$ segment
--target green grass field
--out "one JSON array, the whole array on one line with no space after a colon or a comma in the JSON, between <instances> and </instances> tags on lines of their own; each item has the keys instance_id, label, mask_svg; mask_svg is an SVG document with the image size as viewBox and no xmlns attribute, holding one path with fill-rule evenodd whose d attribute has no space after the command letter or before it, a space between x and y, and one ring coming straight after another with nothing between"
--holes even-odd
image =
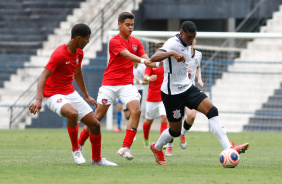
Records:
<instances>
[{"instance_id":1,"label":"green grass field","mask_svg":"<svg viewBox=\"0 0 282 184\"><path fill-rule=\"evenodd\" d=\"M135 158L131 161L127 161L116 154L122 143L125 133L114 133L104 130L102 132L102 156L109 160L117 163L118 167L92 166L91 163L90 143L88 140L84 147L83 154L86 159L87 163L83 165L75 165L72 157L70 141L66 129L29 129L25 130L0 130L0 183L26 183L31 184L46 183L50 184L55 183L100 183L98 184L107 183L143 183L147 184L162 183L174 184L181 183L251 183L259 184L273 183L282 183L282 133L228 133L228 138L236 143L250 142L250 148L245 154L241 154L240 164L235 168L223 168L219 162L219 155L222 150L222 148L216 137L210 132L190 132L187 134L188 142L188 149L182 150L179 145L179 139L175 139L174 144L174 156L166 158L168 165L164 166L158 165L154 160L152 152L148 149L143 148L143 132L140 130L132 147L132 153ZM152 131L150 135L151 142L156 141L159 136L159 131Z\"/></svg>"}]
</instances>

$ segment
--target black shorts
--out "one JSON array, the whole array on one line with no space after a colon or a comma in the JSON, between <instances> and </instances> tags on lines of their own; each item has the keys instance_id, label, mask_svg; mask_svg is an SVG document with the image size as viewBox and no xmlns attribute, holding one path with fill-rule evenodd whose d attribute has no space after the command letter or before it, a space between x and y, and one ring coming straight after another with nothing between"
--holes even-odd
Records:
<instances>
[{"instance_id":1,"label":"black shorts","mask_svg":"<svg viewBox=\"0 0 282 184\"><path fill-rule=\"evenodd\" d=\"M191 109L197 109L200 103L206 98L207 98L207 95L201 91L196 87L193 84L188 90L180 94L174 95L168 95L162 92L161 93L162 100L164 104L166 111L167 117L169 122L177 122L181 121L184 115L184 110L185 106L186 106Z\"/></svg>"}]
</instances>

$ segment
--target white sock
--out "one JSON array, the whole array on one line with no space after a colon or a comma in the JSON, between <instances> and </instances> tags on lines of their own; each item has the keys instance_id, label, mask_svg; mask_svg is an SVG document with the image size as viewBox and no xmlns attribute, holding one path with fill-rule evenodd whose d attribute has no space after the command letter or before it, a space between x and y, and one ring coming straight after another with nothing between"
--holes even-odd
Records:
<instances>
[{"instance_id":1,"label":"white sock","mask_svg":"<svg viewBox=\"0 0 282 184\"><path fill-rule=\"evenodd\" d=\"M163 147L166 143L169 143L172 139L173 138L170 134L168 130L170 129L168 127L167 129L163 131L156 144L155 145L155 149L158 149L156 150L161 151Z\"/></svg>"},{"instance_id":2,"label":"white sock","mask_svg":"<svg viewBox=\"0 0 282 184\"><path fill-rule=\"evenodd\" d=\"M185 135L185 134L187 131L184 127L182 124L181 133L182 136Z\"/></svg>"},{"instance_id":3,"label":"white sock","mask_svg":"<svg viewBox=\"0 0 282 184\"><path fill-rule=\"evenodd\" d=\"M173 148L173 143L167 143L167 147Z\"/></svg>"},{"instance_id":4,"label":"white sock","mask_svg":"<svg viewBox=\"0 0 282 184\"><path fill-rule=\"evenodd\" d=\"M224 149L229 149L231 146L231 144L226 134L226 132L222 124L220 123L219 118L220 117L216 116L215 117L208 119L208 121L213 132L216 136Z\"/></svg>"}]
</instances>

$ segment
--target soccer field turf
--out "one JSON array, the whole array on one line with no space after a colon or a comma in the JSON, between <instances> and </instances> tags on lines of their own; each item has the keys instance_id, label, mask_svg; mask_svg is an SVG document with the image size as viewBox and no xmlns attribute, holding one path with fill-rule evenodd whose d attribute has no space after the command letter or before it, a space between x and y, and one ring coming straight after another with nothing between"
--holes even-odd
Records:
<instances>
[{"instance_id":1,"label":"soccer field turf","mask_svg":"<svg viewBox=\"0 0 282 184\"><path fill-rule=\"evenodd\" d=\"M46 183L92 183L130 183L134 184L139 183L171 183L175 184L180 183L251 183L259 184L272 183L282 183L282 145L282 133L228 133L228 138L238 144L249 142L250 146L249 150L244 154L240 155L241 159L239 165L235 168L224 168L220 165L219 158L222 147L212 132L187 132L188 147L184 151L180 147L178 138L174 140L174 155L166 158L168 165L164 166L158 165L155 161L151 150L143 148L143 133L140 129L132 147L132 153L135 158L131 161L127 161L116 153L121 146L125 133L114 133L104 130L102 132L102 156L118 164L118 167L94 166L91 165L91 156L90 143L88 140L83 149L83 154L86 160L86 164L82 165L75 165L72 155L71 148L71 144L66 129L28 129L24 130L0 130L0 183L27 183L31 184ZM152 131L150 134L150 142L157 141L159 135L159 131Z\"/></svg>"}]
</instances>

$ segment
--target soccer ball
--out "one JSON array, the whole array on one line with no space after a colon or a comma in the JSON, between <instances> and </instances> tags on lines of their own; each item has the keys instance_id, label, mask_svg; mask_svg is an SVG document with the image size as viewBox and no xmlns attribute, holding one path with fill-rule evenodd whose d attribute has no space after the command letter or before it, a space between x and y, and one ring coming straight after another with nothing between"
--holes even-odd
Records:
<instances>
[{"instance_id":1,"label":"soccer ball","mask_svg":"<svg viewBox=\"0 0 282 184\"><path fill-rule=\"evenodd\" d=\"M219 160L222 166L226 168L234 168L238 165L240 158L240 157L237 151L233 149L226 149L224 150L220 153Z\"/></svg>"}]
</instances>

